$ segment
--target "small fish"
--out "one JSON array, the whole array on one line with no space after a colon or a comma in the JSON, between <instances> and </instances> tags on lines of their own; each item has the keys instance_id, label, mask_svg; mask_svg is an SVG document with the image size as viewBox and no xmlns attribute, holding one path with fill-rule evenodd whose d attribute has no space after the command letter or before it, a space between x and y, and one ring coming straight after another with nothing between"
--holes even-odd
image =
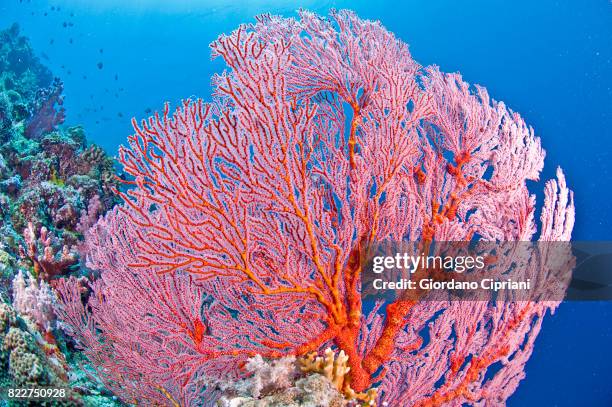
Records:
<instances>
[{"instance_id":1,"label":"small fish","mask_svg":"<svg viewBox=\"0 0 612 407\"><path fill-rule=\"evenodd\" d=\"M147 107L144 112L147 114L148 114L152 112L152 109L148 107Z\"/></svg>"},{"instance_id":2,"label":"small fish","mask_svg":"<svg viewBox=\"0 0 612 407\"><path fill-rule=\"evenodd\" d=\"M98 69L101 69L99 70L103 69L103 64L102 62L98 62L97 65Z\"/></svg>"},{"instance_id":3,"label":"small fish","mask_svg":"<svg viewBox=\"0 0 612 407\"><path fill-rule=\"evenodd\" d=\"M65 28L68 26L67 22L64 21L62 25L63 25L64 29Z\"/></svg>"},{"instance_id":4,"label":"small fish","mask_svg":"<svg viewBox=\"0 0 612 407\"><path fill-rule=\"evenodd\" d=\"M116 82L118 79L118 74L115 74L114 78Z\"/></svg>"},{"instance_id":5,"label":"small fish","mask_svg":"<svg viewBox=\"0 0 612 407\"><path fill-rule=\"evenodd\" d=\"M54 39L51 39L50 41L50 45L53 45L54 43Z\"/></svg>"},{"instance_id":6,"label":"small fish","mask_svg":"<svg viewBox=\"0 0 612 407\"><path fill-rule=\"evenodd\" d=\"M103 54L102 53L104 52L102 48L100 48L99 51L99 53Z\"/></svg>"},{"instance_id":7,"label":"small fish","mask_svg":"<svg viewBox=\"0 0 612 407\"><path fill-rule=\"evenodd\" d=\"M73 40L71 37L69 40L70 45L71 44L73 44Z\"/></svg>"},{"instance_id":8,"label":"small fish","mask_svg":"<svg viewBox=\"0 0 612 407\"><path fill-rule=\"evenodd\" d=\"M123 118L124 116L122 112L118 112L118 116L119 118Z\"/></svg>"}]
</instances>

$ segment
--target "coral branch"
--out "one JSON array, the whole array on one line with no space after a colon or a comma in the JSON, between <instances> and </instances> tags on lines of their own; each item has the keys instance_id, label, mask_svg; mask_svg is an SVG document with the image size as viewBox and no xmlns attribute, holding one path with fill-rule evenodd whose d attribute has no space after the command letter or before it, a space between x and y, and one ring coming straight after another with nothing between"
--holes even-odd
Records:
<instances>
[{"instance_id":1,"label":"coral branch","mask_svg":"<svg viewBox=\"0 0 612 407\"><path fill-rule=\"evenodd\" d=\"M21 256L28 259L32 262L34 270L34 274L46 280L50 280L54 277L64 274L73 266L78 263L78 256L76 252L64 245L59 253L54 242L54 236L47 231L46 227L42 227L38 234L35 232L33 224L29 223L27 228L24 233L25 248L21 247Z\"/></svg>"}]
</instances>

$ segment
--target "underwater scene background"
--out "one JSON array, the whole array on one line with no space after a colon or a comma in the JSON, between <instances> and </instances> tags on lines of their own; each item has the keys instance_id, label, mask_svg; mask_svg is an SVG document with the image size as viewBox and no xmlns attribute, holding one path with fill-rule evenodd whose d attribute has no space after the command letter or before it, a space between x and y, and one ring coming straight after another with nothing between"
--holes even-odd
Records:
<instances>
[{"instance_id":1,"label":"underwater scene background","mask_svg":"<svg viewBox=\"0 0 612 407\"><path fill-rule=\"evenodd\" d=\"M399 38L409 44L413 58L423 65L436 64L445 72L459 71L467 82L485 86L493 99L501 100L520 113L541 139L547 155L541 179L552 179L559 164L575 194L576 219L573 240L609 240L612 227L612 37L612 3L608 1L434 1L240 1L166 1L72 0L54 1L0 0L0 31L17 22L20 34L28 38L41 63L64 82L65 125L82 125L87 139L103 147L111 157L133 132L131 118L143 119L168 101L174 107L187 97L210 99L210 77L225 68L219 59L211 61L208 44L263 12L293 17L300 6L325 16L330 8L354 10L361 18L378 20ZM507 404L511 406L612 406L612 349L612 302L565 302L545 321L526 369L527 375ZM532 189L542 201L542 181Z\"/></svg>"}]
</instances>

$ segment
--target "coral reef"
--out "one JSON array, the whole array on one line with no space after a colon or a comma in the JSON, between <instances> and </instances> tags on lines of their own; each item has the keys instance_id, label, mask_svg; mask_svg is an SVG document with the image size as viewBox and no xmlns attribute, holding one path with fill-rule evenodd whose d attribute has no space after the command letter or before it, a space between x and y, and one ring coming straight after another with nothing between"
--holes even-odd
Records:
<instances>
[{"instance_id":1,"label":"coral reef","mask_svg":"<svg viewBox=\"0 0 612 407\"><path fill-rule=\"evenodd\" d=\"M87 144L84 131L81 127L58 128L58 124L63 123L62 84L36 57L26 38L20 35L18 25L13 25L10 29L0 32L0 149L0 230L3 236L0 259L4 283L10 282L11 272L18 262L46 280L68 272L78 261L76 250L82 238L82 232L115 203L112 190L116 187L112 160L97 146Z\"/></svg>"},{"instance_id":2,"label":"coral reef","mask_svg":"<svg viewBox=\"0 0 612 407\"><path fill-rule=\"evenodd\" d=\"M245 369L249 375L247 379L226 383L218 383L214 384L222 393L216 404L223 407L264 407L281 406L285 407L352 406L362 405L375 406L375 392L370 393L371 397L367 400L358 400L350 395L343 394L344 378L350 369L346 365L346 358L342 353L335 357L333 350L327 349L324 358L312 356L298 360L294 357L286 357L278 359L264 360L259 354L249 359L245 365Z\"/></svg>"},{"instance_id":3,"label":"coral reef","mask_svg":"<svg viewBox=\"0 0 612 407\"><path fill-rule=\"evenodd\" d=\"M10 127L18 126L23 127L25 134L30 138L36 139L53 130L65 120L65 111L63 107L63 85L59 78L53 78L51 72L44 66L39 61L25 37L19 35L19 26L15 24L7 30L0 32L0 92L0 141L6 141L7 131Z\"/></svg>"},{"instance_id":4,"label":"coral reef","mask_svg":"<svg viewBox=\"0 0 612 407\"><path fill-rule=\"evenodd\" d=\"M45 341L36 328L24 321L9 304L2 302L0 306L0 362L3 367L0 371L3 388L11 386L50 386L67 387L67 367L62 354L57 348Z\"/></svg>"},{"instance_id":5,"label":"coral reef","mask_svg":"<svg viewBox=\"0 0 612 407\"><path fill-rule=\"evenodd\" d=\"M19 28L16 24L0 33L0 298L12 298L12 305L0 300L0 387L49 386L68 387L74 376L84 376L79 367L68 362L76 360L56 322L54 307L55 296L51 279L71 272L80 273L78 248L82 245L83 233L101 215L115 204L113 190L116 186L113 162L99 147L87 143L82 127L60 127L66 117L63 102L63 85L36 57L27 38L19 34ZM99 404L116 405L110 396L97 394L91 379L81 379L81 391L69 391L66 399L54 401L32 401L29 405L82 405L90 399Z\"/></svg>"},{"instance_id":6,"label":"coral reef","mask_svg":"<svg viewBox=\"0 0 612 407\"><path fill-rule=\"evenodd\" d=\"M30 222L38 232L43 226L59 240L58 247L76 245L82 232L78 227L82 214L90 212L89 201L96 202L96 214L90 213L90 216L100 215L114 204L112 189L115 185L112 160L105 156L101 159L97 156L91 157L92 149L86 147L82 128L77 127L56 131L43 136L40 141L29 140L21 133L13 134L8 142L0 147L0 152L7 164L5 174L0 183L2 191L8 202L8 212L0 220L2 228L12 230L11 235L21 235L27 230Z\"/></svg>"},{"instance_id":7,"label":"coral reef","mask_svg":"<svg viewBox=\"0 0 612 407\"><path fill-rule=\"evenodd\" d=\"M0 142L5 143L10 135L10 130L16 127L24 129L39 112L41 108L49 109L49 104L45 103L51 95L56 94L53 89L61 88L61 84L54 79L50 70L43 65L33 51L26 37L20 35L18 25L14 24L8 29L0 32ZM51 98L57 100L58 94Z\"/></svg>"},{"instance_id":8,"label":"coral reef","mask_svg":"<svg viewBox=\"0 0 612 407\"><path fill-rule=\"evenodd\" d=\"M375 22L362 20L349 11L333 12L329 20L303 10L297 20L265 15L227 35L221 35L210 47L230 68L214 78L213 102L187 100L172 113L169 108L133 126L135 130L119 159L130 178L121 194L124 204L108 212L86 235L89 267L100 271L100 277L88 283L88 302L83 302L83 283L75 278L57 280L58 315L106 386L127 403L175 405L208 405L218 394L217 382L245 380L251 373L243 368L257 354L266 359L306 356L307 368L323 372L301 382L299 391L324 386L336 396L353 392L391 406L500 405L517 389L545 315L557 308L559 301L421 301L401 296L369 308L363 306L360 285L366 248L387 241L415 241L428 253L434 241L568 241L574 225L573 196L560 169L546 185L539 236L536 224L536 200L526 182L538 180L545 158L539 140L519 115L491 98L483 87L466 84L459 74L444 74L436 67L423 67L413 60L406 45ZM533 259L526 257L522 269L539 272ZM252 395L231 402L258 405ZM333 349L320 360L307 355ZM553 260L551 253L541 253L542 264ZM504 265L505 253L493 260ZM544 282L551 276L536 274Z\"/></svg>"},{"instance_id":9,"label":"coral reef","mask_svg":"<svg viewBox=\"0 0 612 407\"><path fill-rule=\"evenodd\" d=\"M270 393L260 397L248 396L237 396L231 397L225 396L221 396L215 405L221 407L318 407L322 406L329 407L337 407L354 406L356 405L346 401L329 380L323 376L318 374L314 374L296 380L294 384L290 387L282 389L276 389Z\"/></svg>"}]
</instances>

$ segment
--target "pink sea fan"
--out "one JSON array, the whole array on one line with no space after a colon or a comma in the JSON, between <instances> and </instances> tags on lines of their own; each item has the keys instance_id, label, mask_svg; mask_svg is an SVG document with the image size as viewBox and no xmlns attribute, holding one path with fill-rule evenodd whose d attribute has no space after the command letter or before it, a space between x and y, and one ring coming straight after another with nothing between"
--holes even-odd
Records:
<instances>
[{"instance_id":1,"label":"pink sea fan","mask_svg":"<svg viewBox=\"0 0 612 407\"><path fill-rule=\"evenodd\" d=\"M74 279L58 283L61 306L58 312L104 382L125 401L205 406L215 397L211 382L239 377L243 361L257 354L270 358L299 355L332 347L349 355L351 387L357 391L379 386L380 401L393 406L485 404L501 404L515 391L546 312L555 308L559 302L421 302L399 298L364 315L360 293L363 250L376 242L406 240L423 242L481 239L503 241L532 240L536 237L535 198L526 188L526 180L538 180L545 155L532 129L502 103L491 100L483 87L471 87L457 74L443 74L435 67L423 68L412 59L407 46L376 22L362 20L349 11L332 12L330 20L302 10L299 21L265 15L212 43L213 56L222 57L230 69L215 77L214 102L185 101L173 114L167 109L138 125L119 157L125 172L134 176L122 205L109 213L87 233L89 267L102 270L100 279L92 283L88 303L82 304L82 289ZM573 224L573 199L560 169L556 181L547 182L539 241L569 240Z\"/></svg>"}]
</instances>

